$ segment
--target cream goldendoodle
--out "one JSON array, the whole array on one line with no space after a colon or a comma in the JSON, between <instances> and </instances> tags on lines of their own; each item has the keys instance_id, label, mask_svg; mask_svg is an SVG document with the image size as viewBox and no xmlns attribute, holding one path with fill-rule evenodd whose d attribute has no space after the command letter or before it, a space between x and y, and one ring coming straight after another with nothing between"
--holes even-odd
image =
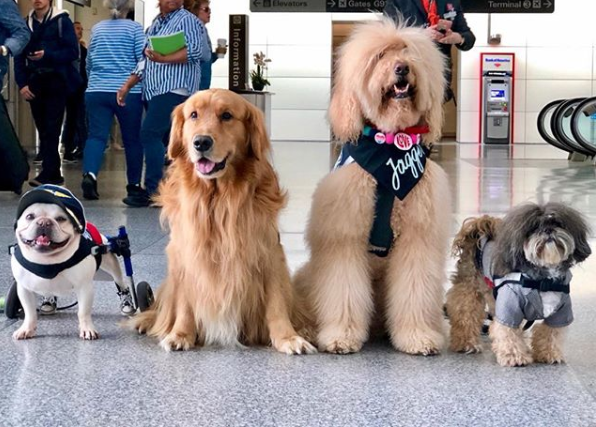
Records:
<instances>
[{"instance_id":1,"label":"cream goldendoodle","mask_svg":"<svg viewBox=\"0 0 596 427\"><path fill-rule=\"evenodd\" d=\"M387 18L359 25L339 53L329 115L332 131L343 147L341 156L335 169L321 181L314 195L306 237L312 258L295 275L295 284L305 294L316 319L318 347L325 352L346 353L359 351L376 324L385 325L395 348L406 353L428 355L438 353L444 341L442 330L442 306L451 206L447 176L439 166L428 158L428 144L439 139L442 125L443 75L444 59L424 30L397 25Z\"/></svg>"}]
</instances>

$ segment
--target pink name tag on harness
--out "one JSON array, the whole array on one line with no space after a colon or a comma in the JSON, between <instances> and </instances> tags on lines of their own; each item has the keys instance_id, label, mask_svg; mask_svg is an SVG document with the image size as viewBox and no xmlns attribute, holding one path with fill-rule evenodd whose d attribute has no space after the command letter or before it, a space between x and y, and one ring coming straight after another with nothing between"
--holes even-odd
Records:
<instances>
[{"instance_id":1,"label":"pink name tag on harness","mask_svg":"<svg viewBox=\"0 0 596 427\"><path fill-rule=\"evenodd\" d=\"M374 136L375 142L379 144L393 144L399 149L405 151L409 150L413 146L420 142L420 134L411 134L400 132L395 134L391 133L387 133L377 132Z\"/></svg>"}]
</instances>

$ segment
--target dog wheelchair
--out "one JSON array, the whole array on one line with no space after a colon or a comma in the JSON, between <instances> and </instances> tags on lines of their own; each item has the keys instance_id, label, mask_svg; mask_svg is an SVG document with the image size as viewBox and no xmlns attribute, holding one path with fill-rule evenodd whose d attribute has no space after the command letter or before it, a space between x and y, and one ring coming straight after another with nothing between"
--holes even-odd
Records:
<instances>
[{"instance_id":1,"label":"dog wheelchair","mask_svg":"<svg viewBox=\"0 0 596 427\"><path fill-rule=\"evenodd\" d=\"M123 259L125 274L122 279L128 282L128 289L122 289L116 284L118 294L121 300L121 314L131 316L138 311L144 311L148 309L154 301L154 297L152 289L148 283L144 281L139 282L135 288L131 258L130 243L125 226L119 226L117 236L106 236L107 242L104 244L97 244L92 250L92 255L102 255L109 252ZM17 284L14 278L4 301L4 311L7 318L11 319L24 318L24 312L17 293ZM108 274L98 269L93 281L110 281L114 279ZM78 302L74 303L64 307L57 307L56 310L63 310L74 307Z\"/></svg>"}]
</instances>

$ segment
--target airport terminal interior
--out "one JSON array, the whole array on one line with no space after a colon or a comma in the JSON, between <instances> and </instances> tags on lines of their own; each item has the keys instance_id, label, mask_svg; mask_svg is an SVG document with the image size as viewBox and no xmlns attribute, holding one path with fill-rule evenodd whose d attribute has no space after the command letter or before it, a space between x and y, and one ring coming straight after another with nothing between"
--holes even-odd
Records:
<instances>
[{"instance_id":1,"label":"airport terminal interior","mask_svg":"<svg viewBox=\"0 0 596 427\"><path fill-rule=\"evenodd\" d=\"M357 354L341 355L323 353L289 356L265 347L247 348L204 347L182 352L166 352L152 339L124 328L117 293L112 282L96 281L93 318L101 339L87 342L78 337L76 307L40 318L35 338L19 341L11 337L22 321L0 314L0 426L492 426L596 426L596 255L572 269L571 294L575 319L566 333L563 364L534 364L510 369L498 365L487 335L482 337L481 354L456 354L445 348L438 355L425 357L396 352L387 337L374 337ZM465 13L478 42L469 52L453 51L456 104L447 105L443 141L434 145L431 156L447 172L453 211L443 213L452 239L466 218L486 214L503 217L512 207L525 202L561 202L582 212L591 228L589 243L594 250L596 223L596 97L596 37L591 22L596 12L596 4L582 0L558 0L553 13L505 14ZM290 199L280 218L280 238L292 273L310 258L304 239L313 194L320 180L329 173L337 157L326 118L331 92L333 52L358 22L372 18L369 13L252 13L248 0L211 0L213 18L208 28L212 39L229 38L229 15L248 15L250 23L249 53L263 51L270 57L268 93L263 94L273 150L272 162ZM83 201L87 218L109 235L125 224L130 237L135 281L147 281L155 291L166 277L168 232L160 226L160 207L132 208L122 204L126 185L124 152L111 147L106 153L98 184L99 200L82 200L80 162L61 165L66 187ZM32 121L10 82L5 96L21 141L31 157L31 178L40 170L34 162L36 137ZM20 195L0 191L0 248L15 243L14 222ZM84 25L87 42L92 24L106 18L99 0L85 7L64 1L62 6ZM0 258L0 295L6 295L13 281L8 250ZM214 63L212 87L228 88L228 56ZM136 19L147 27L155 15L155 2L136 1ZM455 259L448 258L446 275L455 272ZM58 299L60 307L75 302L75 297ZM24 14L30 6L29 0L18 0ZM445 318L443 331L448 338L449 322Z\"/></svg>"}]
</instances>

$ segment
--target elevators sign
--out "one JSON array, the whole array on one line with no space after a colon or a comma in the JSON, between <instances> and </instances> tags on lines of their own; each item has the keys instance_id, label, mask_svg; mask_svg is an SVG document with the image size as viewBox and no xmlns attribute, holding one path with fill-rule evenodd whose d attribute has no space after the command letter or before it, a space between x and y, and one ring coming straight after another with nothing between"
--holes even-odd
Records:
<instances>
[{"instance_id":1,"label":"elevators sign","mask_svg":"<svg viewBox=\"0 0 596 427\"><path fill-rule=\"evenodd\" d=\"M554 13L555 7L554 0L462 0L461 2L464 13Z\"/></svg>"},{"instance_id":2,"label":"elevators sign","mask_svg":"<svg viewBox=\"0 0 596 427\"><path fill-rule=\"evenodd\" d=\"M250 0L250 8L251 12L321 12L344 13L364 13L372 11L382 11L389 0Z\"/></svg>"},{"instance_id":3,"label":"elevators sign","mask_svg":"<svg viewBox=\"0 0 596 427\"><path fill-rule=\"evenodd\" d=\"M482 75L484 75L488 72L500 72L509 75L513 75L514 61L514 55L507 53L495 54L489 53L485 53L481 55L482 61Z\"/></svg>"},{"instance_id":4,"label":"elevators sign","mask_svg":"<svg viewBox=\"0 0 596 427\"><path fill-rule=\"evenodd\" d=\"M233 91L242 91L248 89L248 46L249 42L248 27L248 15L229 15L229 89Z\"/></svg>"}]
</instances>

